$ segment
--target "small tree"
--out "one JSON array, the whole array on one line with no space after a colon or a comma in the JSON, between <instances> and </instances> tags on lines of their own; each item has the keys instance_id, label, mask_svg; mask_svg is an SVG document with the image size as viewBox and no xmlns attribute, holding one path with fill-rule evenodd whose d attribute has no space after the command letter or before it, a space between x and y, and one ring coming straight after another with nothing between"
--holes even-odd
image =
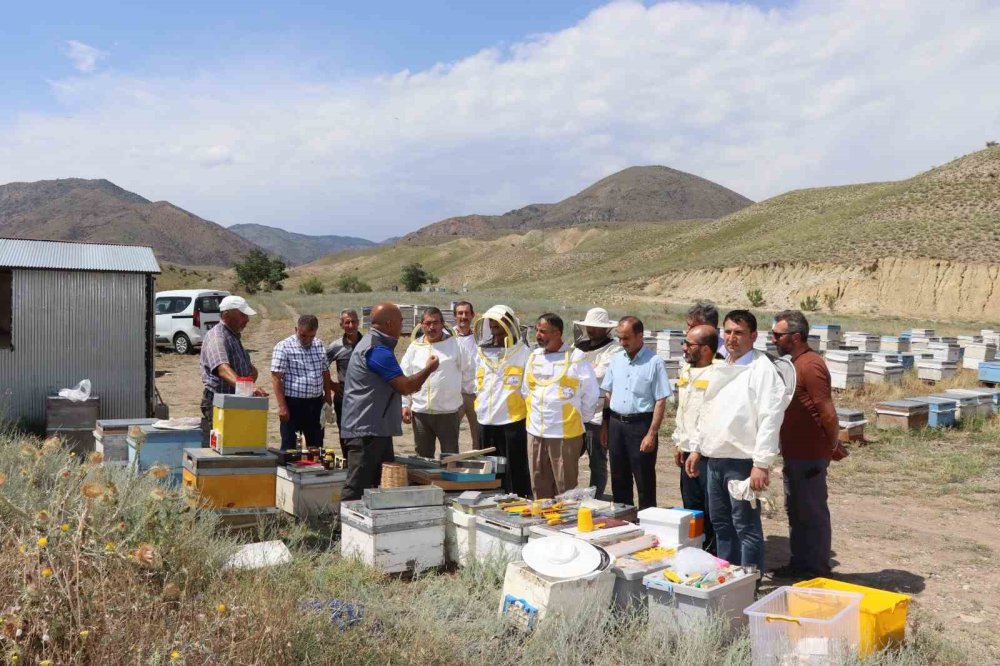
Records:
<instances>
[{"instance_id":1,"label":"small tree","mask_svg":"<svg viewBox=\"0 0 1000 666\"><path fill-rule=\"evenodd\" d=\"M758 288L751 288L746 291L746 295L752 307L758 307L763 306L766 302L762 290Z\"/></svg>"},{"instance_id":2,"label":"small tree","mask_svg":"<svg viewBox=\"0 0 1000 666\"><path fill-rule=\"evenodd\" d=\"M823 298L826 306L830 312L833 312L839 297L835 294L829 293L831 294L824 294Z\"/></svg>"},{"instance_id":3,"label":"small tree","mask_svg":"<svg viewBox=\"0 0 1000 666\"><path fill-rule=\"evenodd\" d=\"M318 277L311 277L302 282L299 287L299 292L303 294L309 295L324 294L324 287L321 281Z\"/></svg>"},{"instance_id":4,"label":"small tree","mask_svg":"<svg viewBox=\"0 0 1000 666\"><path fill-rule=\"evenodd\" d=\"M437 284L438 278L424 269L420 263L413 262L403 266L401 270L400 279L406 291L413 292L419 291L424 284Z\"/></svg>"},{"instance_id":5,"label":"small tree","mask_svg":"<svg viewBox=\"0 0 1000 666\"><path fill-rule=\"evenodd\" d=\"M283 289L282 281L288 278L285 264L281 259L268 257L262 249L255 248L233 265L237 278L237 285L250 294L256 293L263 288L266 291Z\"/></svg>"},{"instance_id":6,"label":"small tree","mask_svg":"<svg viewBox=\"0 0 1000 666\"><path fill-rule=\"evenodd\" d=\"M800 303L800 310L810 312L819 310L819 299L815 296L810 295L803 299Z\"/></svg>"},{"instance_id":7,"label":"small tree","mask_svg":"<svg viewBox=\"0 0 1000 666\"><path fill-rule=\"evenodd\" d=\"M350 275L343 275L337 280L336 285L338 291L342 293L366 293L372 291L370 285L360 279L356 276Z\"/></svg>"}]
</instances>

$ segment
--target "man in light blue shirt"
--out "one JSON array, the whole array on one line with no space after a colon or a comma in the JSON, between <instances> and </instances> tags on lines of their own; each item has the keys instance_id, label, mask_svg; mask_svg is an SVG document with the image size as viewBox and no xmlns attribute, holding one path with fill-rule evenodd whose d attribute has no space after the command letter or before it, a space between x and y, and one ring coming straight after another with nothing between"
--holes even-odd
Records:
<instances>
[{"instance_id":1,"label":"man in light blue shirt","mask_svg":"<svg viewBox=\"0 0 1000 666\"><path fill-rule=\"evenodd\" d=\"M664 415L666 400L672 394L665 366L660 358L643 344L644 325L637 317L627 316L618 321L617 334L622 350L613 356L601 386L608 396L602 428L601 441L609 450L612 493L615 502L634 505L633 480L638 493L638 509L656 506L656 485L655 468L658 445L658 431Z\"/></svg>"}]
</instances>

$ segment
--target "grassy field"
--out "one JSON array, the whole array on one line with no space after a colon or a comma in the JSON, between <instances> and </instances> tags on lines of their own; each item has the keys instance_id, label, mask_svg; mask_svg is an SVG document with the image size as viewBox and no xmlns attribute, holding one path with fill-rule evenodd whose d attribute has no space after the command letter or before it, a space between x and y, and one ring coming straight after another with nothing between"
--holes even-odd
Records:
<instances>
[{"instance_id":1,"label":"grassy field","mask_svg":"<svg viewBox=\"0 0 1000 666\"><path fill-rule=\"evenodd\" d=\"M0 653L7 664L443 664L678 663L709 666L749 664L749 641L745 634L731 642L721 639L719 627L709 623L681 634L659 626L648 627L638 616L614 617L604 608L588 608L543 622L535 633L527 637L497 617L503 562L488 562L451 573L427 573L411 580L381 575L354 560L337 557L335 537L325 530L283 518L242 539L282 538L293 550L293 563L278 568L253 571L225 570L222 565L241 539L217 533L215 518L182 492L163 488L149 475L139 478L70 457L58 444L7 434L0 437ZM863 664L891 666L974 664L976 655L943 637L932 618L917 609L906 647L877 655ZM355 604L356 623L337 611L341 602Z\"/></svg>"}]
</instances>

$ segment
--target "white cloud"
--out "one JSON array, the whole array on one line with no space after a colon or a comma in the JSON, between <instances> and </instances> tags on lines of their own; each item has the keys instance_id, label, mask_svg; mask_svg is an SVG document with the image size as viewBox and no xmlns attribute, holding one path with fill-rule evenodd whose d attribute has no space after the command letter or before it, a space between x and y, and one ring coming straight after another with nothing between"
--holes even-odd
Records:
<instances>
[{"instance_id":1,"label":"white cloud","mask_svg":"<svg viewBox=\"0 0 1000 666\"><path fill-rule=\"evenodd\" d=\"M458 62L352 82L295 81L281 62L233 78L229 62L185 78L155 78L108 73L59 81L52 86L65 111L59 114L24 112L12 126L0 129L0 182L71 176L104 177L152 199L167 199L219 223L258 222L306 232L351 233L373 237L394 235L451 214L501 212L532 202L557 200L620 168L634 164L663 164L701 175L757 199L801 187L906 177L1000 137L1000 99L996 53L1000 53L1000 2L966 0L936 3L808 0L783 11L715 3L610 4L562 32L533 37L508 49L487 48Z\"/></svg>"},{"instance_id":2,"label":"white cloud","mask_svg":"<svg viewBox=\"0 0 1000 666\"><path fill-rule=\"evenodd\" d=\"M72 61L74 68L83 73L92 73L96 70L98 62L106 58L108 54L101 50L81 42L74 40L70 40L66 42L66 55Z\"/></svg>"}]
</instances>

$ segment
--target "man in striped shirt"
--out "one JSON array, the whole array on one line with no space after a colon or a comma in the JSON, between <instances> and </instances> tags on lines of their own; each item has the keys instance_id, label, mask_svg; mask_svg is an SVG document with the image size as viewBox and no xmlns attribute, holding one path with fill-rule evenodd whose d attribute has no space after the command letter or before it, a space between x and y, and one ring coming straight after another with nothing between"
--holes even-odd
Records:
<instances>
[{"instance_id":1,"label":"man in striped shirt","mask_svg":"<svg viewBox=\"0 0 1000 666\"><path fill-rule=\"evenodd\" d=\"M272 384L278 407L282 450L296 448L296 434L301 431L309 447L323 447L324 433L321 422L323 404L332 405L332 383L324 345L317 337L318 319L313 315L301 315L294 333L274 346L271 365Z\"/></svg>"}]
</instances>

